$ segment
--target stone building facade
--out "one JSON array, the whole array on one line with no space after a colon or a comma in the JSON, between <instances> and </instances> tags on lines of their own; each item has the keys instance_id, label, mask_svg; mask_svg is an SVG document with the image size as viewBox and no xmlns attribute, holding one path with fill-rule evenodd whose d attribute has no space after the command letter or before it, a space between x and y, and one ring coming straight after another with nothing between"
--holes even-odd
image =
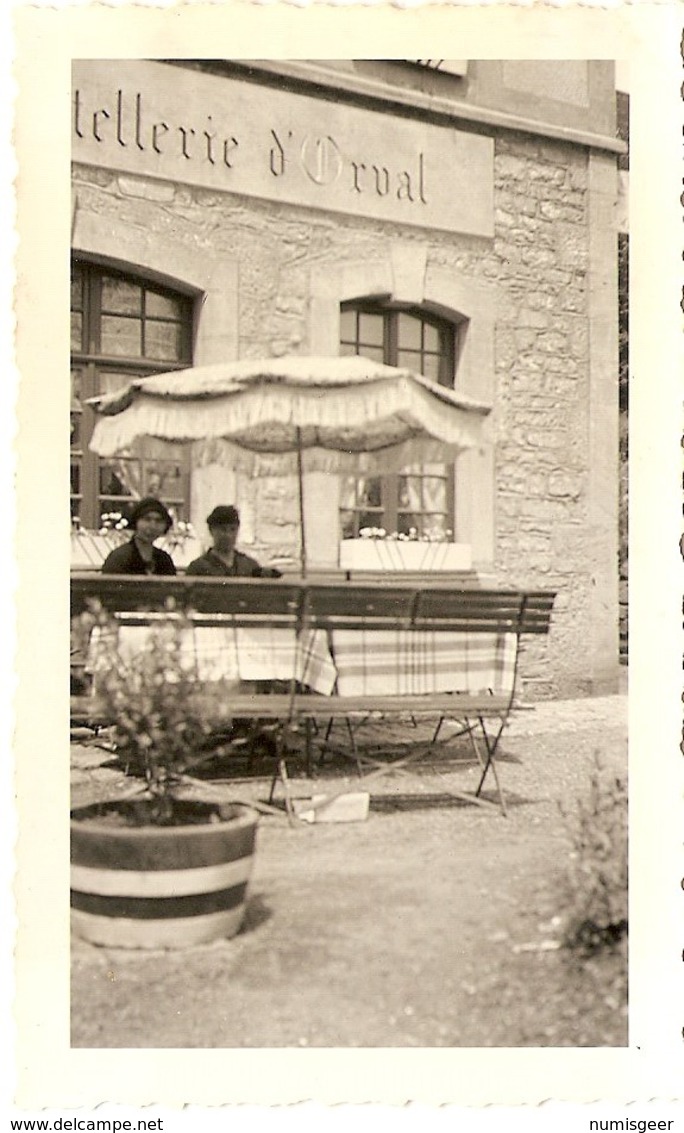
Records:
<instances>
[{"instance_id":1,"label":"stone building facade","mask_svg":"<svg viewBox=\"0 0 684 1133\"><path fill-rule=\"evenodd\" d=\"M75 64L73 84L73 256L80 271L148 282L149 332L181 333L163 303L182 296L190 328L175 366L247 357L339 354L349 317L382 320L384 350L393 313L407 315L406 329L450 343L448 384L490 406L483 445L462 455L450 475L448 526L456 542L469 546L474 568L486 583L558 590L552 635L526 649L522 682L529 697L604 693L618 687L618 441L617 156L613 67L604 62L345 61L308 63L169 63L86 61ZM262 559L297 553L298 494L289 480L244 481L224 468L210 465L178 471L177 507L200 528L213 503L236 501L242 510L242 546ZM333 570L340 562L342 489L337 479L318 472L307 477L305 499L310 565ZM136 367L129 348L116 344L112 355L83 337L86 317L120 322L124 336L138 317L130 311L107 316L102 283L96 299L78 298L74 373L101 372L109 384ZM75 445L74 507L83 507L89 482L96 508L112 501L90 456ZM139 359L139 373L163 362L163 347ZM74 395L84 438L89 427L78 387Z\"/></svg>"}]
</instances>

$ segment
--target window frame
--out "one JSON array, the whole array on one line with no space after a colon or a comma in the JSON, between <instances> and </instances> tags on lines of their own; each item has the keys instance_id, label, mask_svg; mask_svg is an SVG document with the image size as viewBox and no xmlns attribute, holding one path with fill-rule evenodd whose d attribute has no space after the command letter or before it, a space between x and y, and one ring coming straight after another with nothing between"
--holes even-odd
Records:
<instances>
[{"instance_id":1,"label":"window frame","mask_svg":"<svg viewBox=\"0 0 684 1133\"><path fill-rule=\"evenodd\" d=\"M194 339L195 297L186 290L170 285L142 272L119 265L74 255L72 259L72 284L76 267L82 274L80 308L82 317L79 349L71 346L72 393L71 413L79 417L78 446L71 446L71 469L78 465L78 492L71 491L72 517L75 502L80 525L94 530L99 527L103 501L112 501L123 509L131 502L132 496L117 496L100 491L100 458L88 447L96 419L95 410L85 402L103 391L99 375L110 370L121 373L127 379L187 368L192 365ZM141 349L145 348L145 326L147 322L179 324L179 338L178 359L167 359L101 352L102 318L102 282L105 277L118 279L141 287ZM145 315L145 306L148 291L179 302L179 319ZM190 482L189 453L184 452L182 457L181 488L180 496L169 497L162 494L160 498L177 506L182 496L181 511L187 512L189 506ZM79 395L80 409L74 408L73 373L80 370Z\"/></svg>"},{"instance_id":2,"label":"window frame","mask_svg":"<svg viewBox=\"0 0 684 1133\"><path fill-rule=\"evenodd\" d=\"M388 301L366 300L348 300L340 304L341 324L344 313L353 312L356 316L354 341L346 337L340 324L339 347L341 354L346 346L358 347L353 353L360 354L360 316L365 314L383 317L382 360L385 364L397 365L400 352L399 341L400 315L408 315L421 323L421 361L424 354L434 356L436 352L423 350L426 326L433 327L438 333L440 343L437 383L453 390L456 382L457 367L462 341L462 325L454 320L449 320L421 307ZM426 479L435 474L428 471L421 473L416 465L406 472L388 473L375 477L357 478L352 508L339 506L341 540L358 537L361 529L368 524L359 517L373 514L373 506L359 504L360 485L364 479L377 479L380 483L380 503L377 513L377 526L391 532L400 531L400 479L404 474ZM420 511L421 517L432 514L444 515L444 525L449 542L454 540L455 485L453 464L444 464L446 485L445 496L445 512L434 513ZM342 514L352 511L352 535L344 534ZM425 530L421 519L419 535Z\"/></svg>"}]
</instances>

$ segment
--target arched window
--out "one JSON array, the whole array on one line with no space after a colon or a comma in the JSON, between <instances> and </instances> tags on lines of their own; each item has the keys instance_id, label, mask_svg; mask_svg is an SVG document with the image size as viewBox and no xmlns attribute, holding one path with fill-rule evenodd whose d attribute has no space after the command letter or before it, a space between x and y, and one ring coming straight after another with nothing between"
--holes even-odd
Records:
<instances>
[{"instance_id":1,"label":"arched window","mask_svg":"<svg viewBox=\"0 0 684 1133\"><path fill-rule=\"evenodd\" d=\"M145 438L113 460L98 459L88 448L95 421L94 411L84 402L90 397L119 388L134 376L144 376L192 364L193 299L136 276L76 259L72 264L71 305L71 512L86 527L98 527L103 513L125 509L132 498L154 494L171 507L178 518L188 517L188 455L182 446Z\"/></svg>"},{"instance_id":2,"label":"arched window","mask_svg":"<svg viewBox=\"0 0 684 1133\"><path fill-rule=\"evenodd\" d=\"M414 528L418 535L438 539L453 538L454 494L453 466L442 464L408 466L399 473L373 477L345 477L341 484L340 513L342 538L355 538L364 527L383 527L386 531L407 534ZM340 354L345 355L362 355L390 365L405 366L445 386L453 387L458 346L458 327L418 308L402 309L367 303L349 303L342 306L340 314Z\"/></svg>"}]
</instances>

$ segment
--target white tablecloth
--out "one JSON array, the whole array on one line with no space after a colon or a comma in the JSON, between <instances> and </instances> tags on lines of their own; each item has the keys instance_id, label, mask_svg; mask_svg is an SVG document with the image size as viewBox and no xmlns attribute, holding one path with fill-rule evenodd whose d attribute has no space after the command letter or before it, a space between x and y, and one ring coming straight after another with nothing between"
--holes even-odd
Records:
<instances>
[{"instance_id":1,"label":"white tablecloth","mask_svg":"<svg viewBox=\"0 0 684 1133\"><path fill-rule=\"evenodd\" d=\"M294 678L317 692L327 695L332 692L336 677L336 671L329 651L326 633L320 630L311 630L298 637L291 628L271 627L237 628L229 626L197 626L182 631L182 652L189 670L194 671L199 681L288 681ZM152 627L144 625L121 625L116 632L118 642L95 626L91 638L86 669L96 676L107 669L112 649L117 648L123 659L131 659L146 647Z\"/></svg>"}]
</instances>

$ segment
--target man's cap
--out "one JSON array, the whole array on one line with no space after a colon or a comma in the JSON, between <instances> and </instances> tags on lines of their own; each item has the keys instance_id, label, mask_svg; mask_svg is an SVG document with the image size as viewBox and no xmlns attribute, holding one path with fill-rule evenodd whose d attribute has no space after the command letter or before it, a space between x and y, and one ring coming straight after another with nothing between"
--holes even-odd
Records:
<instances>
[{"instance_id":1,"label":"man's cap","mask_svg":"<svg viewBox=\"0 0 684 1133\"><path fill-rule=\"evenodd\" d=\"M206 522L209 527L220 526L234 526L239 525L240 521L238 509L231 505L218 505L212 511L207 518Z\"/></svg>"}]
</instances>

